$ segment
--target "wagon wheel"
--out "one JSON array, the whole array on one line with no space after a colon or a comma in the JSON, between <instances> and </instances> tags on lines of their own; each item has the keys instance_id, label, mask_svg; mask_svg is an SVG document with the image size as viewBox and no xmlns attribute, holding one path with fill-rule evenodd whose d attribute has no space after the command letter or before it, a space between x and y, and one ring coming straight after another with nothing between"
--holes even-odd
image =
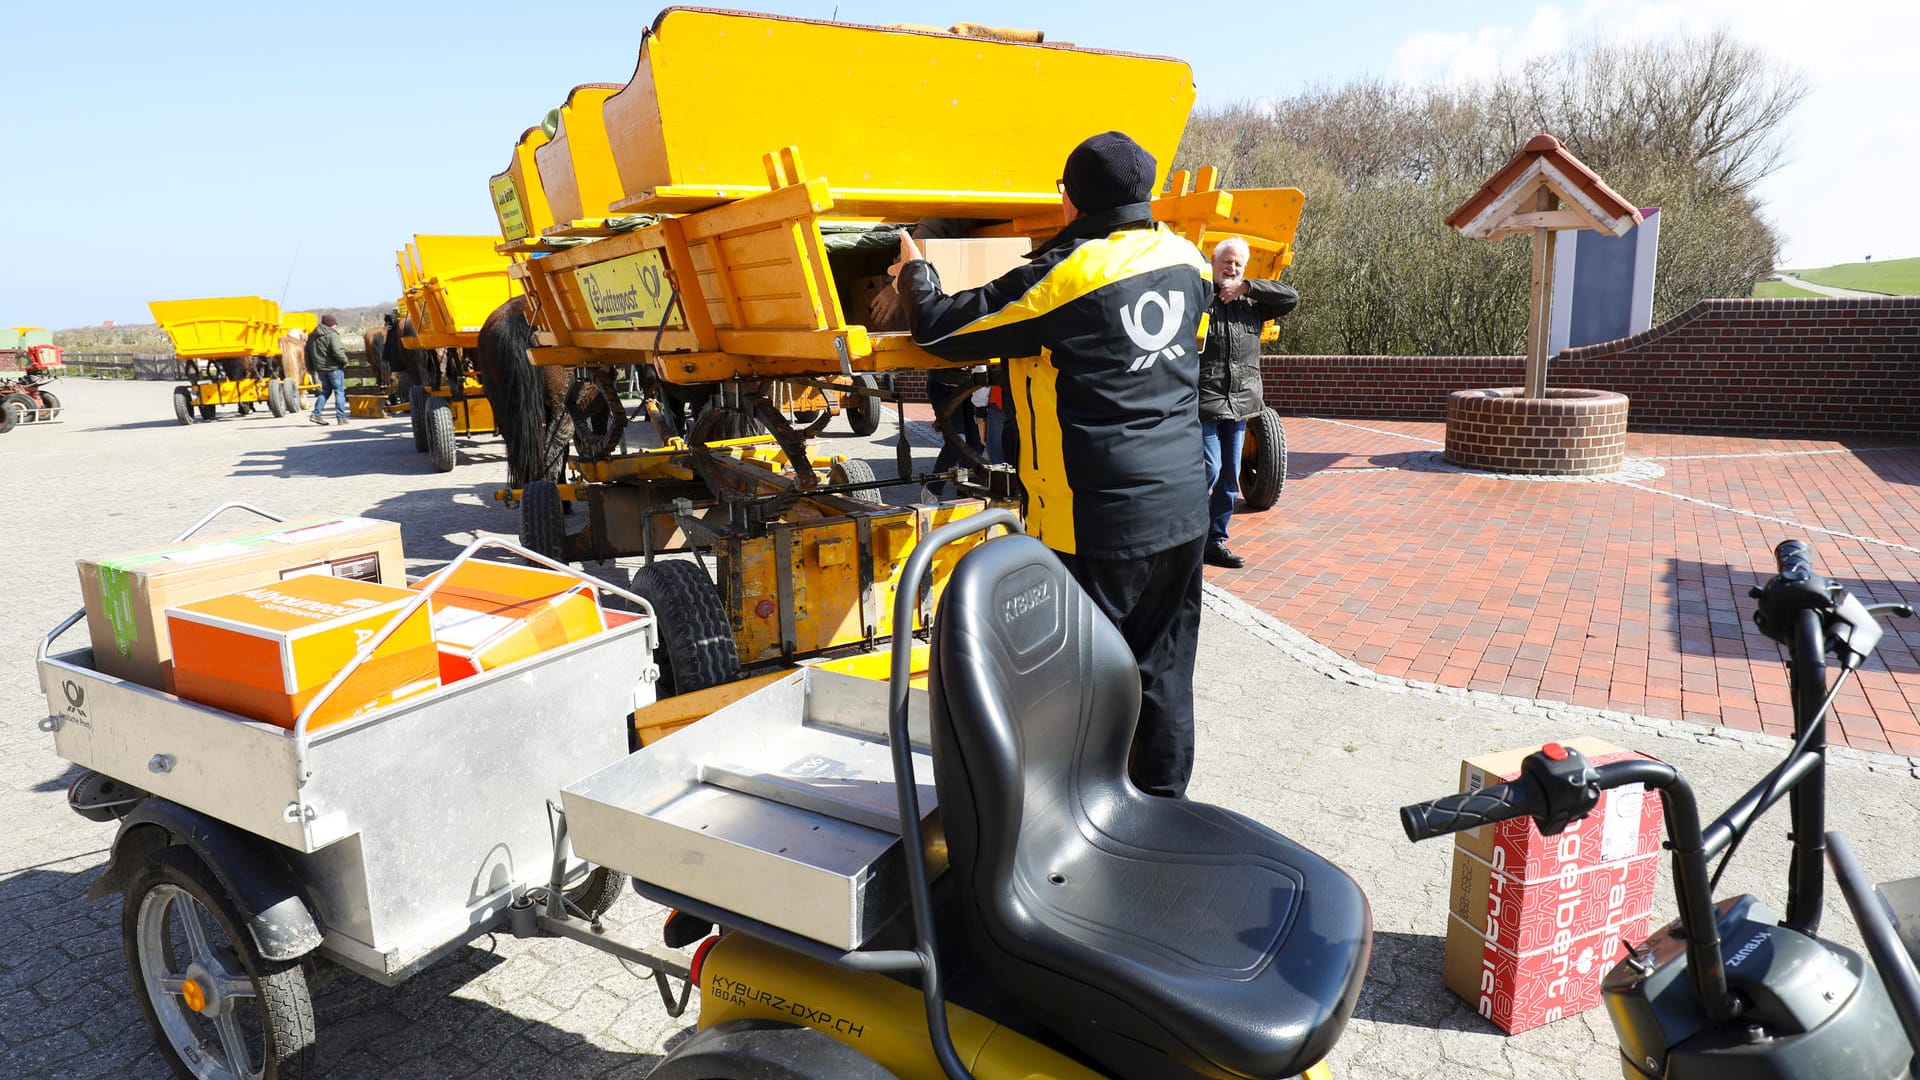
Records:
<instances>
[{"instance_id":1,"label":"wagon wheel","mask_svg":"<svg viewBox=\"0 0 1920 1080\"><path fill-rule=\"evenodd\" d=\"M33 398L23 393L13 392L0 397L0 408L18 412L17 421L29 423L33 422L37 405Z\"/></svg>"},{"instance_id":2,"label":"wagon wheel","mask_svg":"<svg viewBox=\"0 0 1920 1080\"><path fill-rule=\"evenodd\" d=\"M878 401L863 394L849 393L842 397L842 408L853 434L864 437L873 435L878 429L880 409ZM864 373L853 376L856 385L869 389L878 389L878 382L873 375Z\"/></svg>"},{"instance_id":3,"label":"wagon wheel","mask_svg":"<svg viewBox=\"0 0 1920 1080\"><path fill-rule=\"evenodd\" d=\"M1268 509L1277 502L1285 482L1287 467L1287 450L1284 430L1278 414L1268 407L1248 421L1243 442L1240 481L1242 496L1248 510L1260 511Z\"/></svg>"},{"instance_id":4,"label":"wagon wheel","mask_svg":"<svg viewBox=\"0 0 1920 1080\"><path fill-rule=\"evenodd\" d=\"M194 422L193 407L189 389L185 387L177 387L174 392L173 401L175 416L180 425L190 425Z\"/></svg>"},{"instance_id":5,"label":"wagon wheel","mask_svg":"<svg viewBox=\"0 0 1920 1080\"><path fill-rule=\"evenodd\" d=\"M266 401L269 411L274 418L284 417L289 411L283 396L281 382L277 379L266 382Z\"/></svg>"},{"instance_id":6,"label":"wagon wheel","mask_svg":"<svg viewBox=\"0 0 1920 1080\"><path fill-rule=\"evenodd\" d=\"M60 400L52 391L41 389L39 393L45 410L45 419L50 421L57 418L62 408Z\"/></svg>"},{"instance_id":7,"label":"wagon wheel","mask_svg":"<svg viewBox=\"0 0 1920 1080\"><path fill-rule=\"evenodd\" d=\"M436 471L447 472L453 469L457 459L452 411L447 399L435 396L430 398L425 421L432 463Z\"/></svg>"},{"instance_id":8,"label":"wagon wheel","mask_svg":"<svg viewBox=\"0 0 1920 1080\"><path fill-rule=\"evenodd\" d=\"M429 448L428 434L425 424L426 403L431 396L417 383L410 388L409 411L414 447L419 452L426 452Z\"/></svg>"},{"instance_id":9,"label":"wagon wheel","mask_svg":"<svg viewBox=\"0 0 1920 1080\"><path fill-rule=\"evenodd\" d=\"M729 619L718 593L701 563L689 560L659 560L637 570L632 579L632 591L648 601L654 610L660 643L654 657L660 672L656 693L663 698L736 681L740 676L740 663Z\"/></svg>"},{"instance_id":10,"label":"wagon wheel","mask_svg":"<svg viewBox=\"0 0 1920 1080\"><path fill-rule=\"evenodd\" d=\"M527 484L520 495L520 525L519 538L522 545L546 557L563 562L568 562L568 546L562 501L556 484L547 480L537 480Z\"/></svg>"},{"instance_id":11,"label":"wagon wheel","mask_svg":"<svg viewBox=\"0 0 1920 1080\"><path fill-rule=\"evenodd\" d=\"M163 847L138 868L124 894L122 935L127 967L144 1015L160 1049L176 1075L191 1077L250 1077L265 1080L290 1080L308 1075L313 1063L315 1021L307 980L299 962L271 961L260 955L236 907L204 863L183 846Z\"/></svg>"}]
</instances>

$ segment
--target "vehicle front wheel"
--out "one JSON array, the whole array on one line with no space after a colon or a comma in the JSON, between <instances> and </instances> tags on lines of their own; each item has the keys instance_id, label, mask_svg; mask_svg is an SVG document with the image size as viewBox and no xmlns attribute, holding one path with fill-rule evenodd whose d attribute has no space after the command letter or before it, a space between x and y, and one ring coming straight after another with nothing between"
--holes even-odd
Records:
<instances>
[{"instance_id":1,"label":"vehicle front wheel","mask_svg":"<svg viewBox=\"0 0 1920 1080\"><path fill-rule=\"evenodd\" d=\"M161 1051L177 1075L196 1078L247 1077L263 1080L291 1080L311 1074L315 1041L315 1019L305 971L299 962L268 961L256 948L237 909L208 867L187 848L175 846L160 849L138 868L124 894L122 933L127 966L143 1013Z\"/></svg>"}]
</instances>

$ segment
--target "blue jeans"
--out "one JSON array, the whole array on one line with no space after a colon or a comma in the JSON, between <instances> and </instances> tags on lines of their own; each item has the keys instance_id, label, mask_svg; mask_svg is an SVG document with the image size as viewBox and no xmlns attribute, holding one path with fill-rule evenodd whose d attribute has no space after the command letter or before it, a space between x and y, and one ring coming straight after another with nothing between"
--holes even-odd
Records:
<instances>
[{"instance_id":1,"label":"blue jeans","mask_svg":"<svg viewBox=\"0 0 1920 1080\"><path fill-rule=\"evenodd\" d=\"M1239 478L1246 421L1202 420L1203 446L1207 488L1209 493L1209 527L1207 537L1209 543L1224 543L1228 536L1228 526L1239 495Z\"/></svg>"},{"instance_id":2,"label":"blue jeans","mask_svg":"<svg viewBox=\"0 0 1920 1080\"><path fill-rule=\"evenodd\" d=\"M347 417L346 384L344 369L330 369L314 371L318 389L313 414L314 419L321 419L324 411L324 406L329 397L333 398L337 419L344 421Z\"/></svg>"}]
</instances>

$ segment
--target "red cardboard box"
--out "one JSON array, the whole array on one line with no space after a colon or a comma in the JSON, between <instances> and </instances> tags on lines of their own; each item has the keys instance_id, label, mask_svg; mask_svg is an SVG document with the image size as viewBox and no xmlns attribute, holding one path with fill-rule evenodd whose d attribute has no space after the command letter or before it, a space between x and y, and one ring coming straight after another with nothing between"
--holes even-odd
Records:
<instances>
[{"instance_id":1,"label":"red cardboard box","mask_svg":"<svg viewBox=\"0 0 1920 1080\"><path fill-rule=\"evenodd\" d=\"M1469 852L1456 848L1453 865L1450 914L1503 950L1524 954L1550 947L1557 937L1579 938L1608 925L1650 914L1658 882L1659 857L1651 853L1628 859L1583 866L1569 861L1553 876L1526 881L1500 873Z\"/></svg>"},{"instance_id":2,"label":"red cardboard box","mask_svg":"<svg viewBox=\"0 0 1920 1080\"><path fill-rule=\"evenodd\" d=\"M1622 939L1640 942L1647 936L1648 918L1644 916L1605 926L1578 937L1563 937L1547 947L1526 953L1517 953L1494 945L1457 917L1450 916L1444 965L1444 981L1446 986L1474 1006L1481 1015L1511 1035L1589 1010L1601 1001L1600 980L1623 954Z\"/></svg>"},{"instance_id":3,"label":"red cardboard box","mask_svg":"<svg viewBox=\"0 0 1920 1080\"><path fill-rule=\"evenodd\" d=\"M1456 845L1487 863L1494 871L1522 881L1537 880L1560 872L1560 868L1571 861L1584 866L1658 852L1664 832L1659 797L1638 785L1603 792L1594 810L1584 820L1569 825L1560 836L1543 837L1529 818L1520 818L1457 833ZM1522 759L1538 749L1537 745L1470 758L1462 763L1460 791L1467 792L1513 780L1520 775ZM1566 741L1563 745L1580 751L1593 766L1646 756L1589 736Z\"/></svg>"}]
</instances>

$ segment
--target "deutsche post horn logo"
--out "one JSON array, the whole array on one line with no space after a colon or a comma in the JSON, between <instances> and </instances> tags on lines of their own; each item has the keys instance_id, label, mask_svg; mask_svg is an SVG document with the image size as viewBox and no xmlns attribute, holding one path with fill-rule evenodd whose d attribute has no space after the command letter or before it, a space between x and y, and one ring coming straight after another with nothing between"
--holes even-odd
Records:
<instances>
[{"instance_id":1,"label":"deutsche post horn logo","mask_svg":"<svg viewBox=\"0 0 1920 1080\"><path fill-rule=\"evenodd\" d=\"M85 697L85 687L72 680L66 680L63 685L63 693L71 709L77 710L82 708Z\"/></svg>"},{"instance_id":2,"label":"deutsche post horn logo","mask_svg":"<svg viewBox=\"0 0 1920 1080\"><path fill-rule=\"evenodd\" d=\"M663 283L660 268L650 265L643 268L640 273L641 284L651 298L656 301L660 299L663 288Z\"/></svg>"}]
</instances>

